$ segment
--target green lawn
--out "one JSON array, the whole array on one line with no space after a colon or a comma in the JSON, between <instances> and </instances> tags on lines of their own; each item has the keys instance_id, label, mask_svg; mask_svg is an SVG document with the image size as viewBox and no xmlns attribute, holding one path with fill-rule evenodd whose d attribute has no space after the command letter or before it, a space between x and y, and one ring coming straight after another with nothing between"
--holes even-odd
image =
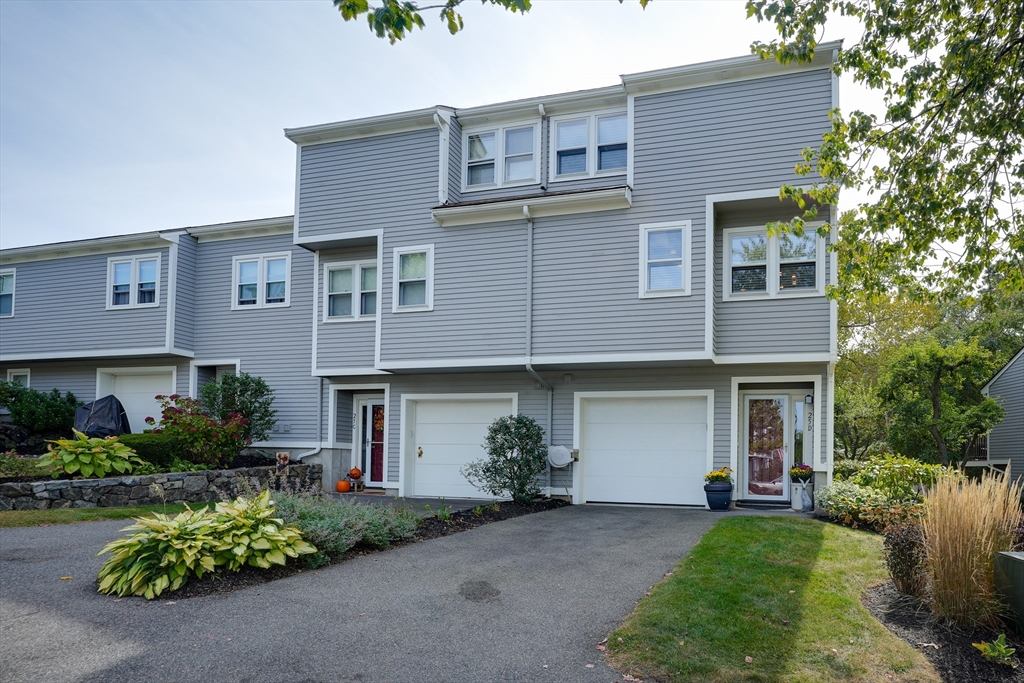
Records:
<instances>
[{"instance_id":1,"label":"green lawn","mask_svg":"<svg viewBox=\"0 0 1024 683\"><path fill-rule=\"evenodd\" d=\"M124 519L147 515L156 512L170 514L176 514L186 509L183 504L168 504L163 505L124 507L82 508L74 509L69 508L46 510L20 510L0 512L0 528L4 528L73 523L92 521ZM193 508L202 507L201 503L192 504Z\"/></svg>"},{"instance_id":2,"label":"green lawn","mask_svg":"<svg viewBox=\"0 0 1024 683\"><path fill-rule=\"evenodd\" d=\"M879 536L813 520L776 517L734 516L719 521L665 580L658 584L608 640L609 659L619 670L647 680L724 682L731 681L779 681L815 683L833 681L939 681L938 676L920 653L889 632L863 608L858 597L865 587L886 578Z\"/></svg>"}]
</instances>

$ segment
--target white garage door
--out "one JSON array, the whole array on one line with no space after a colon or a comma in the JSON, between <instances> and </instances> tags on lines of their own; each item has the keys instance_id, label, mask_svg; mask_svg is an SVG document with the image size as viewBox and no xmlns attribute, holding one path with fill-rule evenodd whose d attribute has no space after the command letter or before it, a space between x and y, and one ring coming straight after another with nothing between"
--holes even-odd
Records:
<instances>
[{"instance_id":1,"label":"white garage door","mask_svg":"<svg viewBox=\"0 0 1024 683\"><path fill-rule=\"evenodd\" d=\"M604 398L583 398L583 450L585 478L585 500L589 502L611 502L690 505L704 505L703 479L707 466L707 396L698 397Z\"/></svg>"},{"instance_id":2,"label":"white garage door","mask_svg":"<svg viewBox=\"0 0 1024 683\"><path fill-rule=\"evenodd\" d=\"M160 408L154 396L174 394L173 377L172 373L154 373L152 374L119 374L113 376L111 391L123 405L133 432L138 433L149 427L145 422L145 417L150 416L160 420Z\"/></svg>"},{"instance_id":3,"label":"white garage door","mask_svg":"<svg viewBox=\"0 0 1024 683\"><path fill-rule=\"evenodd\" d=\"M458 469L467 463L485 457L485 452L482 446L489 426L497 417L514 414L513 401L509 399L482 399L478 400L417 400L415 408L415 426L413 450L422 449L422 457L412 456L415 463L414 496L456 498L477 498L489 496L469 484Z\"/></svg>"}]
</instances>

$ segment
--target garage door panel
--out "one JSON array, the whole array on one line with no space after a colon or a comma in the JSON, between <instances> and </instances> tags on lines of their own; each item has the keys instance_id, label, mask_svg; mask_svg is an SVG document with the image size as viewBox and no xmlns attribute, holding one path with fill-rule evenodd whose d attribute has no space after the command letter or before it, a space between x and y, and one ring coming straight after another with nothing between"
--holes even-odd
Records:
<instances>
[{"instance_id":1,"label":"garage door panel","mask_svg":"<svg viewBox=\"0 0 1024 683\"><path fill-rule=\"evenodd\" d=\"M486 437L487 425L470 425L447 422L436 424L419 424L417 431L417 439L420 444L426 443L452 445L463 445L480 447Z\"/></svg>"},{"instance_id":2,"label":"garage door panel","mask_svg":"<svg viewBox=\"0 0 1024 683\"><path fill-rule=\"evenodd\" d=\"M702 409L706 405L704 398L657 397L657 398L607 399L596 399L588 401L588 410L592 422L611 423L630 425L677 423L683 415L690 416L693 411Z\"/></svg>"},{"instance_id":3,"label":"garage door panel","mask_svg":"<svg viewBox=\"0 0 1024 683\"><path fill-rule=\"evenodd\" d=\"M147 416L160 418L160 405L154 396L173 394L173 374L164 372L148 374L117 374L113 376L112 393L123 405L133 432L138 433L149 427L144 421Z\"/></svg>"},{"instance_id":4,"label":"garage door panel","mask_svg":"<svg viewBox=\"0 0 1024 683\"><path fill-rule=\"evenodd\" d=\"M667 479L654 480L625 477L627 478L597 476L593 478L588 477L588 502L606 502L656 504L699 504L679 501L698 501L702 505L705 498L703 490L703 477L686 477L678 479Z\"/></svg>"},{"instance_id":5,"label":"garage door panel","mask_svg":"<svg viewBox=\"0 0 1024 683\"><path fill-rule=\"evenodd\" d=\"M461 401L418 402L417 407L417 422L424 423L441 423L465 425L484 423L488 425L498 416L511 414L511 401L492 401L488 400L477 403Z\"/></svg>"}]
</instances>

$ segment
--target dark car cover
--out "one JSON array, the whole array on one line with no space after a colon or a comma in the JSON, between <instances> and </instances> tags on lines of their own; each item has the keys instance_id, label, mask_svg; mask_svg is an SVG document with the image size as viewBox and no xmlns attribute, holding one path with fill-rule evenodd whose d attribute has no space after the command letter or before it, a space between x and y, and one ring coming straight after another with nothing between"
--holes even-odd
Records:
<instances>
[{"instance_id":1,"label":"dark car cover","mask_svg":"<svg viewBox=\"0 0 1024 683\"><path fill-rule=\"evenodd\" d=\"M97 437L118 436L125 433L130 433L131 429L127 415L120 401L113 395L108 395L77 408L75 415L75 429L84 433L89 437Z\"/></svg>"}]
</instances>

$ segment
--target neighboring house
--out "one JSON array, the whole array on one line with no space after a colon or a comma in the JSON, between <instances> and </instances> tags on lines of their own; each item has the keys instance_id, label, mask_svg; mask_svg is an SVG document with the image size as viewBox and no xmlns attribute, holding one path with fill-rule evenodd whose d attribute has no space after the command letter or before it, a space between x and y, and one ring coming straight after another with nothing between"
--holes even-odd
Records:
<instances>
[{"instance_id":1,"label":"neighboring house","mask_svg":"<svg viewBox=\"0 0 1024 683\"><path fill-rule=\"evenodd\" d=\"M1006 412L1002 422L992 428L986 438L986 446L983 459L968 461L967 466L989 466L1004 470L1009 467L1013 477L1018 478L1024 474L1024 349L1020 349L993 377L982 389L982 394L997 400Z\"/></svg>"},{"instance_id":2,"label":"neighboring house","mask_svg":"<svg viewBox=\"0 0 1024 683\"><path fill-rule=\"evenodd\" d=\"M777 199L782 184L814 181L793 175L802 148L818 146L837 101L837 81L830 71L839 43L820 45L812 63L792 67L745 57L625 76L617 86L464 109L440 107L285 131L297 147L296 216L0 251L0 270L12 300L0 320L0 372L41 389L73 390L84 401L112 392L125 403L133 427L156 410L152 394L189 393L227 371L262 375L275 390L278 425L265 447L323 463L328 484L355 464L367 471L368 485L401 495L479 497L458 472L461 465L480 456L487 425L499 416L519 412L536 418L553 442L578 450L578 462L544 476L547 490L575 501L704 505L703 474L724 465L736 470L738 499L785 501L789 495L786 472L794 460L813 464L820 484L831 476L833 371L836 352L836 305L825 296L836 270L824 236L768 237L764 224L797 214L795 206Z\"/></svg>"}]
</instances>

